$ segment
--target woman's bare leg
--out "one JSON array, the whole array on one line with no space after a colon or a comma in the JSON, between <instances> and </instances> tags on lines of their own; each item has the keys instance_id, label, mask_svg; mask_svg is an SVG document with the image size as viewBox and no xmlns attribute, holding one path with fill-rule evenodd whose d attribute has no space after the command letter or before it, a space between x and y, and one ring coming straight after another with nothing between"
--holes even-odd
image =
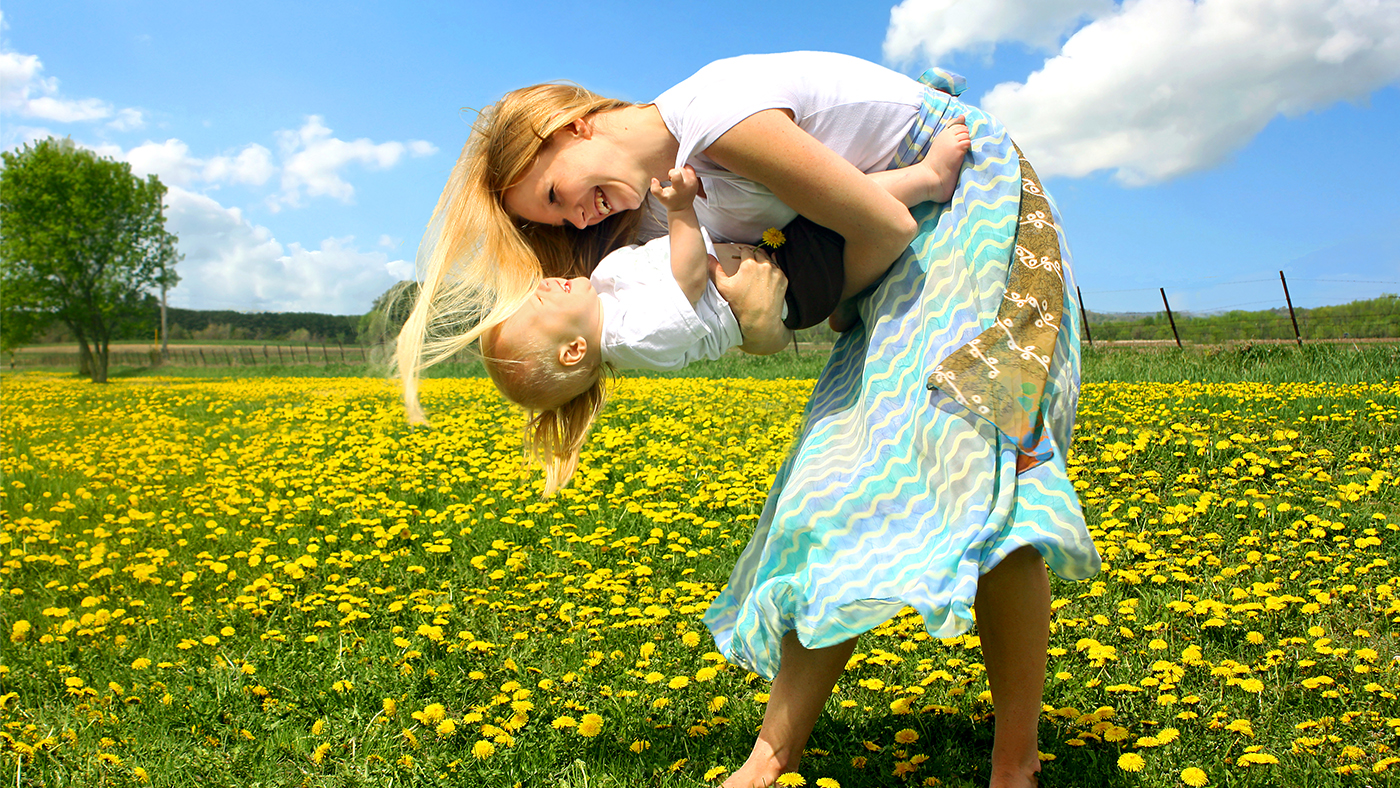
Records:
<instances>
[{"instance_id":1,"label":"woman's bare leg","mask_svg":"<svg viewBox=\"0 0 1400 788\"><path fill-rule=\"evenodd\" d=\"M976 599L976 617L995 713L995 727L990 788L1022 788L1036 785L1035 773L1039 771L1038 730L1046 672L1051 600L1048 575L1041 556L1033 547L1026 546L1015 551L980 579Z\"/></svg>"},{"instance_id":2,"label":"woman's bare leg","mask_svg":"<svg viewBox=\"0 0 1400 788\"><path fill-rule=\"evenodd\" d=\"M781 774L796 770L804 747L831 691L854 650L856 639L827 648L807 649L801 645L795 632L788 632L783 639L780 669L773 682L761 729L750 756L740 769L724 781L723 788L760 788L772 785Z\"/></svg>"}]
</instances>

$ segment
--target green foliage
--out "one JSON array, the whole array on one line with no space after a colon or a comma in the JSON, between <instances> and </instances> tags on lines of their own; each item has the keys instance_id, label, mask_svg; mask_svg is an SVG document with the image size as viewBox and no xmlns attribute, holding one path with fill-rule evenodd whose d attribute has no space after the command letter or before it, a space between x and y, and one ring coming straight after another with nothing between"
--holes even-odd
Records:
<instances>
[{"instance_id":1,"label":"green foliage","mask_svg":"<svg viewBox=\"0 0 1400 788\"><path fill-rule=\"evenodd\" d=\"M1356 301L1343 305L1295 310L1299 332L1304 340L1354 338L1377 338L1400 337L1400 297L1394 294L1383 294L1376 298ZM1237 341L1295 338L1292 323L1287 308L1260 311L1233 311L1212 315L1172 314L1182 341L1204 344ZM1131 340L1173 340L1172 328L1165 312L1126 319L1110 313L1097 313L1090 311L1088 315L1090 332L1095 342Z\"/></svg>"},{"instance_id":2,"label":"green foliage","mask_svg":"<svg viewBox=\"0 0 1400 788\"><path fill-rule=\"evenodd\" d=\"M66 140L50 138L1 155L5 166L0 172L0 284L6 347L29 338L56 319L70 330L80 345L84 371L96 382L106 381L109 342L127 327L148 317L155 303L149 289L172 286L179 280L173 268L180 258L175 249L175 236L165 230L162 204L165 188L153 175L143 180L133 175L128 164L105 159Z\"/></svg>"}]
</instances>

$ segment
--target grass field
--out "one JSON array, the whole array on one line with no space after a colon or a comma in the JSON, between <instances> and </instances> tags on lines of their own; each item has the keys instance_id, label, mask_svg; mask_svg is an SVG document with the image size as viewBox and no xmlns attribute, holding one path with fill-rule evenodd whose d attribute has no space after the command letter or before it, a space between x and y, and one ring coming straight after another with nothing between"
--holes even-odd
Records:
<instances>
[{"instance_id":1,"label":"grass field","mask_svg":"<svg viewBox=\"0 0 1400 788\"><path fill-rule=\"evenodd\" d=\"M764 708L766 683L720 660L699 619L745 541L810 390L805 359L745 368L750 378L624 379L590 444L579 480L554 500L537 497L538 479L520 463L519 419L481 379L427 381L431 431L404 426L390 385L373 377L164 378L134 373L105 387L44 373L3 376L0 652L0 741L17 785L421 785L713 786L742 760ZM1089 354L1071 468L1106 569L1090 582L1053 582L1055 609L1041 739L1045 786L1371 786L1400 784L1400 610L1395 543L1400 524L1400 394L1393 348L1313 355L1269 348L1238 355ZM993 720L976 635L930 640L916 616L903 615L865 637L814 735L800 774L806 785L985 785Z\"/></svg>"}]
</instances>

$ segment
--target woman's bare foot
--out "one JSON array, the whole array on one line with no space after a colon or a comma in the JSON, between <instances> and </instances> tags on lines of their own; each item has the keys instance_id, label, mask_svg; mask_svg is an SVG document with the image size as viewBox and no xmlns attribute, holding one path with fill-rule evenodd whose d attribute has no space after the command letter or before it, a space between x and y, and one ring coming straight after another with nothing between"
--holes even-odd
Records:
<instances>
[{"instance_id":1,"label":"woman's bare foot","mask_svg":"<svg viewBox=\"0 0 1400 788\"><path fill-rule=\"evenodd\" d=\"M935 136L928 152L919 164L927 169L930 179L927 189L927 200L938 203L945 203L950 200L956 188L963 161L971 146L969 131L964 117L960 116Z\"/></svg>"},{"instance_id":2,"label":"woman's bare foot","mask_svg":"<svg viewBox=\"0 0 1400 788\"><path fill-rule=\"evenodd\" d=\"M778 777L785 773L796 769L797 763L789 764L783 763L762 738L756 741L752 752L741 768L725 780L720 788L767 788L774 785Z\"/></svg>"}]
</instances>

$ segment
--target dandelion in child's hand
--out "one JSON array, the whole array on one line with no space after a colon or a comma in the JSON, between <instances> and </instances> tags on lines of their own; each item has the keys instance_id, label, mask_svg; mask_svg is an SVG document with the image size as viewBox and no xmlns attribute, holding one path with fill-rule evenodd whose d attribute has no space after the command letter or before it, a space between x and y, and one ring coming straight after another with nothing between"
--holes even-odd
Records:
<instances>
[{"instance_id":1,"label":"dandelion in child's hand","mask_svg":"<svg viewBox=\"0 0 1400 788\"><path fill-rule=\"evenodd\" d=\"M775 249L783 245L786 240L784 233L779 228L769 228L764 231L762 235L762 240L760 245L769 247Z\"/></svg>"}]
</instances>

